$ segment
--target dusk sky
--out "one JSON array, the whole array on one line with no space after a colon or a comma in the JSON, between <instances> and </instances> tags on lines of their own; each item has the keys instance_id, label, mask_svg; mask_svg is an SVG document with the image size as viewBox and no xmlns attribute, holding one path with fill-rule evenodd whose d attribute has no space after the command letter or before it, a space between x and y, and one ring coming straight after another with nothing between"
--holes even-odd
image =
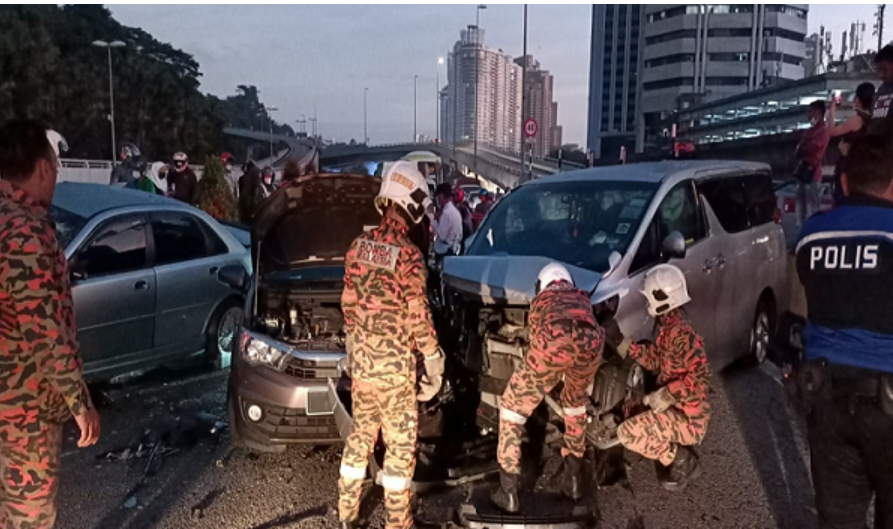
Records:
<instances>
[{"instance_id":1,"label":"dusk sky","mask_svg":"<svg viewBox=\"0 0 893 529\"><path fill-rule=\"evenodd\" d=\"M412 140L413 129L413 76L419 75L418 119L419 133L433 135L435 122L435 79L438 57L446 57L464 27L475 22L475 4L442 6L430 5L306 5L302 6L236 5L109 5L115 17L125 25L141 27L159 39L194 55L202 70L202 90L222 97L233 94L238 84L257 85L263 101L281 109L273 118L296 127L294 120L312 116L316 104L320 134L340 140L362 139L363 87L369 87L368 113L370 142L379 144ZM586 134L591 18L591 5L529 5L528 52L555 76L555 90L565 143L585 144ZM480 14L486 45L517 56L522 55L522 5L491 5ZM810 32L823 24L834 33L834 48L839 50L841 33L856 19L867 22L866 41L875 42L870 33L876 4L810 5ZM445 84L446 68L441 66L441 84Z\"/></svg>"}]
</instances>

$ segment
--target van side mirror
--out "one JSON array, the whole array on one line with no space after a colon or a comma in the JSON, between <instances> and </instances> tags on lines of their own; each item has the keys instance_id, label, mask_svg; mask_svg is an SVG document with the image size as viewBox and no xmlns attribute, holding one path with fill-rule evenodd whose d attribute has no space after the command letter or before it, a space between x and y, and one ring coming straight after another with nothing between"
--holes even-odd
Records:
<instances>
[{"instance_id":1,"label":"van side mirror","mask_svg":"<svg viewBox=\"0 0 893 529\"><path fill-rule=\"evenodd\" d=\"M673 231L662 241L662 257L667 260L672 259L683 259L686 254L686 242L684 236L678 231Z\"/></svg>"},{"instance_id":2,"label":"van side mirror","mask_svg":"<svg viewBox=\"0 0 893 529\"><path fill-rule=\"evenodd\" d=\"M246 291L249 279L248 275L242 266L238 265L229 265L220 269L217 276L220 282L242 292Z\"/></svg>"}]
</instances>

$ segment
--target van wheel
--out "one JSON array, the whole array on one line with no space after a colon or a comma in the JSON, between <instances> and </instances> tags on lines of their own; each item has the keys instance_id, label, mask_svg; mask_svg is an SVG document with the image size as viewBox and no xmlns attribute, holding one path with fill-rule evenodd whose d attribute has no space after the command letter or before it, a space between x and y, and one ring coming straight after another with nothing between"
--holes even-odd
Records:
<instances>
[{"instance_id":1,"label":"van wheel","mask_svg":"<svg viewBox=\"0 0 893 529\"><path fill-rule=\"evenodd\" d=\"M230 366L232 355L240 326L242 321L243 311L239 302L235 301L229 301L220 306L208 326L205 357L208 364L215 369L222 369Z\"/></svg>"},{"instance_id":2,"label":"van wheel","mask_svg":"<svg viewBox=\"0 0 893 529\"><path fill-rule=\"evenodd\" d=\"M763 363L767 359L771 340L774 333L774 314L772 309L771 302L764 299L759 302L756 310L750 334L750 341L749 360L752 365L757 366Z\"/></svg>"}]
</instances>

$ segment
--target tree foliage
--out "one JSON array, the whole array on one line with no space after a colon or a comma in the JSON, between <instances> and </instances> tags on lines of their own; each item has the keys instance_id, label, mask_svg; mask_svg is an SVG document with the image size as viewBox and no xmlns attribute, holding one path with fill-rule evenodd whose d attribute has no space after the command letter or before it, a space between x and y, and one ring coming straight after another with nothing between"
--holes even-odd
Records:
<instances>
[{"instance_id":1,"label":"tree foliage","mask_svg":"<svg viewBox=\"0 0 893 529\"><path fill-rule=\"evenodd\" d=\"M0 9L0 123L15 117L31 117L43 119L65 135L71 148L68 156L80 158L109 158L110 153L108 50L91 45L96 40L125 42L126 47L112 49L117 142L129 141L138 145L149 159L165 159L177 151L185 151L195 159L233 147L233 142L224 138L222 128L231 126L268 130L270 125L254 86L240 86L236 95L223 99L200 93L200 66L191 55L159 41L141 29L124 26L112 18L108 9L98 5L2 5ZM274 132L293 134L289 126L274 125Z\"/></svg>"},{"instance_id":2,"label":"tree foliage","mask_svg":"<svg viewBox=\"0 0 893 529\"><path fill-rule=\"evenodd\" d=\"M219 156L208 156L204 165L204 172L199 184L199 208L216 219L233 221L237 219L238 214L236 201L224 175L224 168Z\"/></svg>"}]
</instances>

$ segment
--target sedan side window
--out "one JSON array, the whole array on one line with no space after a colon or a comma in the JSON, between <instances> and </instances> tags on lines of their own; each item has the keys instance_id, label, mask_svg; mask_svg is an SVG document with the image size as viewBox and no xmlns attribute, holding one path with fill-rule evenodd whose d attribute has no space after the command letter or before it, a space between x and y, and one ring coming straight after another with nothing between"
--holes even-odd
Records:
<instances>
[{"instance_id":1,"label":"sedan side window","mask_svg":"<svg viewBox=\"0 0 893 529\"><path fill-rule=\"evenodd\" d=\"M104 225L97 230L86 247L82 248L74 258L71 268L74 273L86 278L124 273L147 268L147 248L146 225L144 219L132 219L126 220L116 220Z\"/></svg>"},{"instance_id":2,"label":"sedan side window","mask_svg":"<svg viewBox=\"0 0 893 529\"><path fill-rule=\"evenodd\" d=\"M152 219L152 225L155 247L156 259L156 265L163 265L189 261L221 254L226 252L226 246L218 237L202 227L194 216L185 213L177 214L161 215Z\"/></svg>"}]
</instances>

